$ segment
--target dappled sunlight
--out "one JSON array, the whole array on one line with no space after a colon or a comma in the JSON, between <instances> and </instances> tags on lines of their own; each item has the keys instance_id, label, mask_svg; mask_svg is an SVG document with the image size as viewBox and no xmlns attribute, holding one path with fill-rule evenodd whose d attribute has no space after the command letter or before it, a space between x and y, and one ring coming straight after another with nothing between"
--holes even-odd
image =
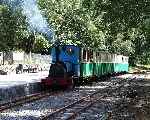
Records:
<instances>
[{"instance_id":1,"label":"dappled sunlight","mask_svg":"<svg viewBox=\"0 0 150 120\"><path fill-rule=\"evenodd\" d=\"M55 111L52 109L45 109L41 110L27 110L13 111L0 113L0 116L16 117L25 117L23 116L28 117L28 116L39 117L45 115L45 113L46 113L50 112L48 113Z\"/></svg>"},{"instance_id":2,"label":"dappled sunlight","mask_svg":"<svg viewBox=\"0 0 150 120\"><path fill-rule=\"evenodd\" d=\"M40 82L40 79L46 77L48 75L48 71L41 71L43 72L35 73L31 73L17 74L10 74L5 76L1 75L0 76L0 87L8 87L17 85L31 83L36 82Z\"/></svg>"},{"instance_id":3,"label":"dappled sunlight","mask_svg":"<svg viewBox=\"0 0 150 120\"><path fill-rule=\"evenodd\" d=\"M88 89L86 89L83 87L78 88L80 89L79 92L80 92L84 91L82 92L87 91L96 91L96 89L91 89L91 87L85 87ZM83 89L83 90L82 91L82 89Z\"/></svg>"},{"instance_id":4,"label":"dappled sunlight","mask_svg":"<svg viewBox=\"0 0 150 120\"><path fill-rule=\"evenodd\" d=\"M142 79L150 79L150 74L143 73L145 74L127 74L115 77L116 78L130 78L133 79L131 78Z\"/></svg>"},{"instance_id":5,"label":"dappled sunlight","mask_svg":"<svg viewBox=\"0 0 150 120\"><path fill-rule=\"evenodd\" d=\"M114 78L127 78L132 77L132 74L124 74L126 75L121 75Z\"/></svg>"},{"instance_id":6,"label":"dappled sunlight","mask_svg":"<svg viewBox=\"0 0 150 120\"><path fill-rule=\"evenodd\" d=\"M106 88L108 86L82 86L79 88L84 88L93 89L97 89L95 88L99 89ZM89 91L89 90L88 89L88 91Z\"/></svg>"},{"instance_id":7,"label":"dappled sunlight","mask_svg":"<svg viewBox=\"0 0 150 120\"><path fill-rule=\"evenodd\" d=\"M123 99L120 97L107 97L105 98L100 99L103 101L114 102L121 100Z\"/></svg>"}]
</instances>

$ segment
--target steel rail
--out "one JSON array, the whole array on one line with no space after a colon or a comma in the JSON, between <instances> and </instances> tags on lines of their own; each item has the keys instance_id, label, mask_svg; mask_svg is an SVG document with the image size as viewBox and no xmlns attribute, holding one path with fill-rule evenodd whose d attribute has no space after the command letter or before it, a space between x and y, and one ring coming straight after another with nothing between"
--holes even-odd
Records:
<instances>
[{"instance_id":1,"label":"steel rail","mask_svg":"<svg viewBox=\"0 0 150 120\"><path fill-rule=\"evenodd\" d=\"M86 101L91 99L91 97L99 93L104 92L104 90L99 90L95 92L90 95L86 95L88 96L82 98L79 100L72 103L57 110L51 113L40 117L39 119L42 120L47 120L52 117L53 117L59 113L68 109L69 108L70 108L79 103L85 102ZM88 104L89 106L93 104ZM88 101L88 102L89 102L90 101Z\"/></svg>"},{"instance_id":2,"label":"steel rail","mask_svg":"<svg viewBox=\"0 0 150 120\"><path fill-rule=\"evenodd\" d=\"M105 97L103 96L98 99L93 101L92 99L86 106L85 106L79 110L74 112L74 113L64 120L68 120L75 119L75 117L83 111L84 111L89 108L98 101L103 98Z\"/></svg>"},{"instance_id":3,"label":"steel rail","mask_svg":"<svg viewBox=\"0 0 150 120\"><path fill-rule=\"evenodd\" d=\"M26 103L28 103L32 102L36 100L42 99L44 97L49 97L47 96L58 94L58 92L52 93L54 92L46 91L45 92L41 92L29 95L29 96L20 97L12 101L7 102L2 104L0 104L0 112L1 112L8 109L22 105Z\"/></svg>"}]
</instances>

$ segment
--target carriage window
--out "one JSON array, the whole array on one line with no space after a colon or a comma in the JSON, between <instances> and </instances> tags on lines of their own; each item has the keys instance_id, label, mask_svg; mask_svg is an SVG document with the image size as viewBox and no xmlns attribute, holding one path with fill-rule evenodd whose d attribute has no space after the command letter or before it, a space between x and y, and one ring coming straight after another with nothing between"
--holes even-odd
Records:
<instances>
[{"instance_id":1,"label":"carriage window","mask_svg":"<svg viewBox=\"0 0 150 120\"><path fill-rule=\"evenodd\" d=\"M101 56L101 62L106 62L106 53L102 53Z\"/></svg>"},{"instance_id":2,"label":"carriage window","mask_svg":"<svg viewBox=\"0 0 150 120\"><path fill-rule=\"evenodd\" d=\"M83 60L86 60L86 50L83 50Z\"/></svg>"},{"instance_id":3,"label":"carriage window","mask_svg":"<svg viewBox=\"0 0 150 120\"><path fill-rule=\"evenodd\" d=\"M109 53L107 55L107 62L110 62L110 59L111 57Z\"/></svg>"},{"instance_id":4,"label":"carriage window","mask_svg":"<svg viewBox=\"0 0 150 120\"><path fill-rule=\"evenodd\" d=\"M96 61L99 61L100 56L99 58L100 55L99 52L96 52Z\"/></svg>"},{"instance_id":5,"label":"carriage window","mask_svg":"<svg viewBox=\"0 0 150 120\"><path fill-rule=\"evenodd\" d=\"M90 54L90 61L93 61L93 51L91 49Z\"/></svg>"},{"instance_id":6,"label":"carriage window","mask_svg":"<svg viewBox=\"0 0 150 120\"><path fill-rule=\"evenodd\" d=\"M122 62L124 62L124 58L122 56Z\"/></svg>"},{"instance_id":7,"label":"carriage window","mask_svg":"<svg viewBox=\"0 0 150 120\"><path fill-rule=\"evenodd\" d=\"M87 53L87 61L90 61L90 50L88 50Z\"/></svg>"},{"instance_id":8,"label":"carriage window","mask_svg":"<svg viewBox=\"0 0 150 120\"><path fill-rule=\"evenodd\" d=\"M98 61L98 52L96 52L96 61Z\"/></svg>"},{"instance_id":9,"label":"carriage window","mask_svg":"<svg viewBox=\"0 0 150 120\"><path fill-rule=\"evenodd\" d=\"M107 62L109 62L109 54L107 52L105 55L105 59L103 59Z\"/></svg>"},{"instance_id":10,"label":"carriage window","mask_svg":"<svg viewBox=\"0 0 150 120\"><path fill-rule=\"evenodd\" d=\"M88 50L87 53L87 61L92 61L93 59L93 51L92 50Z\"/></svg>"},{"instance_id":11,"label":"carriage window","mask_svg":"<svg viewBox=\"0 0 150 120\"><path fill-rule=\"evenodd\" d=\"M114 53L113 56L112 62L116 62L116 55Z\"/></svg>"}]
</instances>

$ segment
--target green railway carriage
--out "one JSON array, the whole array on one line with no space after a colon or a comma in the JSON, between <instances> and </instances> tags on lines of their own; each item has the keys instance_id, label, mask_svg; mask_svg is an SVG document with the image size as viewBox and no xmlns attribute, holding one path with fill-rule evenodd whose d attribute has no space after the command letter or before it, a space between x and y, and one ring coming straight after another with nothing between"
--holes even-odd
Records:
<instances>
[{"instance_id":1,"label":"green railway carriage","mask_svg":"<svg viewBox=\"0 0 150 120\"><path fill-rule=\"evenodd\" d=\"M81 54L80 63L80 76L83 77L88 77L95 76L99 77L103 75L106 75L110 73L119 72L128 72L128 57L126 56L114 54L112 54L105 52L94 51L90 49L80 49Z\"/></svg>"}]
</instances>

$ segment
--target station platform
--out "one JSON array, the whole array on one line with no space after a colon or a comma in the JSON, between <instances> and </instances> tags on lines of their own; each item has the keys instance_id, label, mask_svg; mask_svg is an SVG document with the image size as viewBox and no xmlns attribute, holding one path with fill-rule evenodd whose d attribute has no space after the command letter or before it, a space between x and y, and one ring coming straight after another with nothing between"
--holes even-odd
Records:
<instances>
[{"instance_id":1,"label":"station platform","mask_svg":"<svg viewBox=\"0 0 150 120\"><path fill-rule=\"evenodd\" d=\"M40 86L40 82L41 78L44 78L48 76L48 71L41 71L43 72L33 73L28 73L16 74L14 73L6 75L0 75L0 104L5 102L10 101L16 98L29 95L40 91L41 90Z\"/></svg>"}]
</instances>

